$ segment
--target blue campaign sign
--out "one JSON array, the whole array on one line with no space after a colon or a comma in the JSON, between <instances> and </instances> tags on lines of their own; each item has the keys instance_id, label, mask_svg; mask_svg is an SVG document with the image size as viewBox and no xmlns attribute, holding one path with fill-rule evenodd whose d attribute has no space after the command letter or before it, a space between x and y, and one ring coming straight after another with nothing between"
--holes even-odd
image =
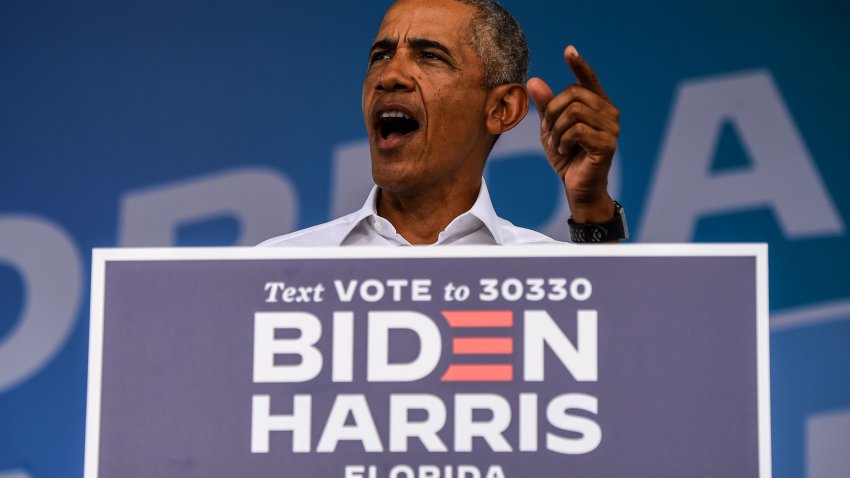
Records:
<instances>
[{"instance_id":1,"label":"blue campaign sign","mask_svg":"<svg viewBox=\"0 0 850 478\"><path fill-rule=\"evenodd\" d=\"M764 245L630 246L575 249L567 246L431 248L243 249L100 249L94 255L85 478L224 475L369 478L489 478L550 475L609 476L771 477L767 289L767 251Z\"/></svg>"},{"instance_id":2,"label":"blue campaign sign","mask_svg":"<svg viewBox=\"0 0 850 478\"><path fill-rule=\"evenodd\" d=\"M358 208L372 183L359 97L370 44L388 4L363 2L235 2L230 0L124 3L102 1L0 1L0 478L79 478L83 464L90 249L111 246L251 246L275 235L316 224ZM622 115L620 140L608 191L626 207L634 242L767 242L770 246L773 387L774 473L779 478L850 476L850 455L833 445L850 442L850 354L850 239L847 228L850 200L847 128L850 4L825 0L760 2L723 0L702 2L570 2L505 0L527 34L531 50L531 72L559 89L574 81L561 55L571 42L591 64ZM534 114L496 144L485 174L497 212L514 222L565 240L568 213L561 186L542 157Z\"/></svg>"}]
</instances>

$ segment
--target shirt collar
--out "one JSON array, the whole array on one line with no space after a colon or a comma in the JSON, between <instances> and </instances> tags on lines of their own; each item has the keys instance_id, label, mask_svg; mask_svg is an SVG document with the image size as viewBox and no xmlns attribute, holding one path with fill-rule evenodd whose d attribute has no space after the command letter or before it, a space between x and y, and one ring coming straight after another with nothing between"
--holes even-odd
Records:
<instances>
[{"instance_id":1,"label":"shirt collar","mask_svg":"<svg viewBox=\"0 0 850 478\"><path fill-rule=\"evenodd\" d=\"M476 217L482 222L492 235L498 245L503 245L502 229L498 226L500 220L497 215L492 204L486 184L482 177L481 186L478 197L470 210L465 214L470 214Z\"/></svg>"},{"instance_id":2,"label":"shirt collar","mask_svg":"<svg viewBox=\"0 0 850 478\"><path fill-rule=\"evenodd\" d=\"M483 177L478 196L470 210L455 218L440 234L439 242L449 236L455 236L468 234L477 229L483 224L490 233L498 245L503 245L503 239L499 225L499 219L493 207L486 184ZM349 229L343 237L347 237L359 225L365 221L367 227L392 242L401 244L410 245L396 231L393 225L384 218L378 215L376 203L379 189L376 184L371 190L363 206L352 217Z\"/></svg>"}]
</instances>

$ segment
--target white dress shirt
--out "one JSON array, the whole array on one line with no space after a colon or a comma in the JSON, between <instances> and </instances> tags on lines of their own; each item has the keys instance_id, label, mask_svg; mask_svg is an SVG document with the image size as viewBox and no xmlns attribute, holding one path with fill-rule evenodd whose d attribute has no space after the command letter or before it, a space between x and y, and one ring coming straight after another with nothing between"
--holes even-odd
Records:
<instances>
[{"instance_id":1,"label":"white dress shirt","mask_svg":"<svg viewBox=\"0 0 850 478\"><path fill-rule=\"evenodd\" d=\"M387 220L377 214L376 203L379 188L375 186L371 191L363 207L357 211L329 222L273 238L261 243L259 247L320 246L407 246L411 245L407 240L397 233L393 225ZM470 210L454 219L439 235L435 245L498 245L551 244L560 242L530 229L518 227L496 215L486 185L483 180L478 197Z\"/></svg>"}]
</instances>

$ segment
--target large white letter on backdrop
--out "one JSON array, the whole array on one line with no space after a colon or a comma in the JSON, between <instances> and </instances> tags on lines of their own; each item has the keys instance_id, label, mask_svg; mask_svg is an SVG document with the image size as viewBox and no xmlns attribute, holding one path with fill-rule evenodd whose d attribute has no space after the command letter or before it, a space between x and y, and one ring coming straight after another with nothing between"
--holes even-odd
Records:
<instances>
[{"instance_id":1,"label":"large white letter on backdrop","mask_svg":"<svg viewBox=\"0 0 850 478\"><path fill-rule=\"evenodd\" d=\"M774 213L785 235L791 239L843 234L844 227L774 81L768 72L756 71L707 79L689 81L682 84L675 98L669 127L645 211L640 240L647 242L685 242L692 239L699 218L766 207ZM751 165L749 169L712 175L710 171L723 125L728 122L735 126Z\"/></svg>"},{"instance_id":2,"label":"large white letter on backdrop","mask_svg":"<svg viewBox=\"0 0 850 478\"><path fill-rule=\"evenodd\" d=\"M238 221L240 233L234 245L251 246L294 229L299 205L295 187L287 177L272 169L260 168L246 168L201 177L128 193L122 198L119 237L119 245L124 246L176 246L177 232L181 226L195 222L225 217L231 217Z\"/></svg>"},{"instance_id":3,"label":"large white letter on backdrop","mask_svg":"<svg viewBox=\"0 0 850 478\"><path fill-rule=\"evenodd\" d=\"M0 393L12 388L36 373L54 357L66 342L76 322L82 291L82 262L75 245L63 229L45 219L32 216L0 216L0 264L10 266L18 272L24 284L24 297L21 315L10 332L0 340Z\"/></svg>"}]
</instances>

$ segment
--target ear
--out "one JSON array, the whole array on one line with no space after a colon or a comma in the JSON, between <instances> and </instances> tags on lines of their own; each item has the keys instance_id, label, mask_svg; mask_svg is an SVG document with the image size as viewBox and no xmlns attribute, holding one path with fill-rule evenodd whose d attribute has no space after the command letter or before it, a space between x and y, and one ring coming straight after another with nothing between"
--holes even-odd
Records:
<instances>
[{"instance_id":1,"label":"ear","mask_svg":"<svg viewBox=\"0 0 850 478\"><path fill-rule=\"evenodd\" d=\"M490 134L499 135L512 129L524 118L529 109L529 97L525 86L517 83L509 83L494 87L488 92L487 109L486 128Z\"/></svg>"}]
</instances>

